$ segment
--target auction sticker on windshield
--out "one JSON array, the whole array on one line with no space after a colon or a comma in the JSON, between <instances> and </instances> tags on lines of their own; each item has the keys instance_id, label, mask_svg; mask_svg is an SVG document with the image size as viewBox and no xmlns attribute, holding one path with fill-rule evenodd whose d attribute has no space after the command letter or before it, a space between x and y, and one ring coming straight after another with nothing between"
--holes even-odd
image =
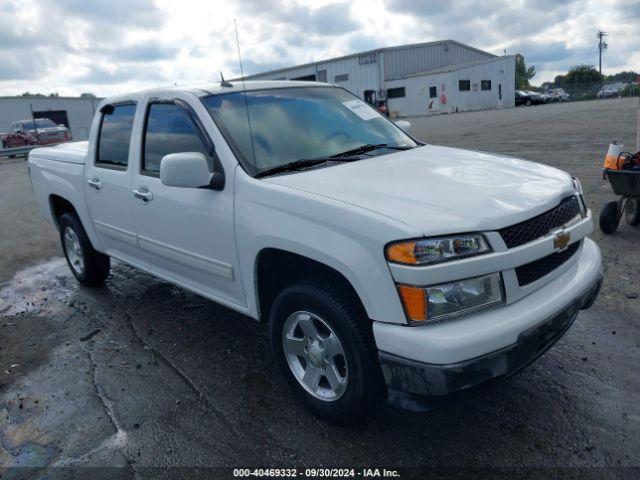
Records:
<instances>
[{"instance_id":1,"label":"auction sticker on windshield","mask_svg":"<svg viewBox=\"0 0 640 480\"><path fill-rule=\"evenodd\" d=\"M379 117L379 114L364 102L356 99L344 102L341 103L362 119L366 121Z\"/></svg>"}]
</instances>

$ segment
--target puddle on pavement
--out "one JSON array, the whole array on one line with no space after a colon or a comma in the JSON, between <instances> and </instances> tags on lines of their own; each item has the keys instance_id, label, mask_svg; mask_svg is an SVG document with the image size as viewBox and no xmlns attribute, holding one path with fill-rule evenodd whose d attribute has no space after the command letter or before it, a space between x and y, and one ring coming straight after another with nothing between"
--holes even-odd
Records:
<instances>
[{"instance_id":1,"label":"puddle on pavement","mask_svg":"<svg viewBox=\"0 0 640 480\"><path fill-rule=\"evenodd\" d=\"M57 306L64 305L78 289L77 283L69 271L64 258L54 258L40 264L22 270L16 273L12 279L2 286L0 290L0 316L13 316L25 313L39 313L45 311L50 315Z\"/></svg>"}]
</instances>

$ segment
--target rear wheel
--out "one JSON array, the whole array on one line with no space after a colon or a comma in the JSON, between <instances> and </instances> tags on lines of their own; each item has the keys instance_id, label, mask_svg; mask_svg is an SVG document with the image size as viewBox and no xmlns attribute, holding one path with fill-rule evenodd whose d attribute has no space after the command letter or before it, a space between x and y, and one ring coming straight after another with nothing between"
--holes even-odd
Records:
<instances>
[{"instance_id":1,"label":"rear wheel","mask_svg":"<svg viewBox=\"0 0 640 480\"><path fill-rule=\"evenodd\" d=\"M627 200L625 211L625 216L626 220L629 225L636 226L640 225L640 199L634 199L632 198Z\"/></svg>"},{"instance_id":2,"label":"rear wheel","mask_svg":"<svg viewBox=\"0 0 640 480\"><path fill-rule=\"evenodd\" d=\"M269 330L271 347L278 366L300 401L313 413L334 423L353 423L361 420L374 411L383 401L386 393L369 320L363 315L353 299L349 298L336 288L309 281L304 281L288 287L278 295L271 308Z\"/></svg>"},{"instance_id":3,"label":"rear wheel","mask_svg":"<svg viewBox=\"0 0 640 480\"><path fill-rule=\"evenodd\" d=\"M59 218L60 236L63 250L68 264L73 274L80 283L86 286L95 286L103 284L109 274L110 268L110 257L96 251L92 246L80 221L76 215L72 213L65 213Z\"/></svg>"},{"instance_id":4,"label":"rear wheel","mask_svg":"<svg viewBox=\"0 0 640 480\"><path fill-rule=\"evenodd\" d=\"M604 206L600 213L599 220L599 225L602 232L606 234L611 234L615 232L618 226L619 220L618 201L611 201L604 205Z\"/></svg>"},{"instance_id":5,"label":"rear wheel","mask_svg":"<svg viewBox=\"0 0 640 480\"><path fill-rule=\"evenodd\" d=\"M525 103L525 106L530 106L532 105L532 101L530 99L526 99L524 103Z\"/></svg>"}]
</instances>

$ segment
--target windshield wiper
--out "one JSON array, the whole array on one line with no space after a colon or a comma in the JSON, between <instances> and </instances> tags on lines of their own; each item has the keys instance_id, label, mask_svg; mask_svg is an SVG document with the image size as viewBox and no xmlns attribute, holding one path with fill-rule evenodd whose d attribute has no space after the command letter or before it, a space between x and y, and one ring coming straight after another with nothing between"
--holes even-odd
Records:
<instances>
[{"instance_id":1,"label":"windshield wiper","mask_svg":"<svg viewBox=\"0 0 640 480\"><path fill-rule=\"evenodd\" d=\"M264 170L256 174L254 178L259 178L279 173L302 170L331 161L334 162L346 162L360 160L360 158L351 156L347 157L336 158L332 157L320 157L312 159L300 159L289 163Z\"/></svg>"},{"instance_id":2,"label":"windshield wiper","mask_svg":"<svg viewBox=\"0 0 640 480\"><path fill-rule=\"evenodd\" d=\"M386 149L401 150L406 150L416 148L412 146L394 146L383 143L379 144L367 144L336 154L331 156L331 158L338 158L366 153L374 150L386 148Z\"/></svg>"},{"instance_id":3,"label":"windshield wiper","mask_svg":"<svg viewBox=\"0 0 640 480\"><path fill-rule=\"evenodd\" d=\"M259 178L275 174L284 172L300 170L324 163L328 160L325 158L318 158L316 159L301 159L282 165L266 169L256 174L254 178Z\"/></svg>"}]
</instances>

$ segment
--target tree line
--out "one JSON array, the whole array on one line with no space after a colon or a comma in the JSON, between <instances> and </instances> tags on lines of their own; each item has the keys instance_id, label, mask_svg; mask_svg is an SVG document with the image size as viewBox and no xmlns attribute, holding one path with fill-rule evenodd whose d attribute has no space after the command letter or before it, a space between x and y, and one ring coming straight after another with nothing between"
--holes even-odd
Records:
<instances>
[{"instance_id":1,"label":"tree line","mask_svg":"<svg viewBox=\"0 0 640 480\"><path fill-rule=\"evenodd\" d=\"M572 66L566 74L556 76L552 82L544 82L538 87L532 86L530 82L536 74L535 66L527 67L524 56L516 53L515 60L516 90L531 90L544 91L553 88L562 88L569 93L576 99L594 98L603 85L619 82L631 84L639 81L640 74L633 71L624 71L611 75L603 75L592 65L583 64ZM629 95L634 93L634 87L626 87L620 94Z\"/></svg>"}]
</instances>

